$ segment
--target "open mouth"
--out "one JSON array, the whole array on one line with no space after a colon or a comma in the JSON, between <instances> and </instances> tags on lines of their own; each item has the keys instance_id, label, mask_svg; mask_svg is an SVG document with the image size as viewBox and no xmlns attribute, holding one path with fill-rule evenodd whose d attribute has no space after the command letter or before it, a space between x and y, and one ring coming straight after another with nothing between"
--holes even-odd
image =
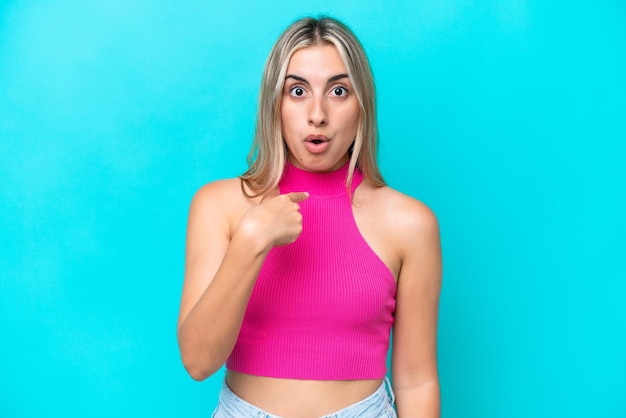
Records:
<instances>
[{"instance_id":1,"label":"open mouth","mask_svg":"<svg viewBox=\"0 0 626 418\"><path fill-rule=\"evenodd\" d=\"M305 139L305 146L308 151L314 154L319 154L323 153L327 149L329 145L330 139L324 135L320 134L310 134Z\"/></svg>"}]
</instances>

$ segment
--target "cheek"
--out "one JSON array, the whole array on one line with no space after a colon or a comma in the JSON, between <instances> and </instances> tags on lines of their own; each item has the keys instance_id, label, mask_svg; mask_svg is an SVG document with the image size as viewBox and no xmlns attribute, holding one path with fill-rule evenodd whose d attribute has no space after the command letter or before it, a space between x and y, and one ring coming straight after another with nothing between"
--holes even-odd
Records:
<instances>
[{"instance_id":1,"label":"cheek","mask_svg":"<svg viewBox=\"0 0 626 418\"><path fill-rule=\"evenodd\" d=\"M346 109L346 110L343 116L343 122L346 130L354 131L358 128L359 114L359 110L357 106L356 108Z\"/></svg>"},{"instance_id":2,"label":"cheek","mask_svg":"<svg viewBox=\"0 0 626 418\"><path fill-rule=\"evenodd\" d=\"M281 128L283 132L292 130L294 127L294 121L296 120L293 108L287 105L281 105Z\"/></svg>"}]
</instances>

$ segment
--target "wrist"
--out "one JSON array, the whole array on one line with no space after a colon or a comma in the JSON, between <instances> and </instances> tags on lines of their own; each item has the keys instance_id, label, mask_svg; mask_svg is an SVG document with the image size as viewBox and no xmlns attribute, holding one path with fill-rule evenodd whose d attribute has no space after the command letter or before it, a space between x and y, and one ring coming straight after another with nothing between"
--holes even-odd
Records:
<instances>
[{"instance_id":1,"label":"wrist","mask_svg":"<svg viewBox=\"0 0 626 418\"><path fill-rule=\"evenodd\" d=\"M248 247L252 254L265 256L273 246L271 239L261 231L256 222L249 221L244 219L235 230L230 243L236 245L240 244L246 247Z\"/></svg>"}]
</instances>

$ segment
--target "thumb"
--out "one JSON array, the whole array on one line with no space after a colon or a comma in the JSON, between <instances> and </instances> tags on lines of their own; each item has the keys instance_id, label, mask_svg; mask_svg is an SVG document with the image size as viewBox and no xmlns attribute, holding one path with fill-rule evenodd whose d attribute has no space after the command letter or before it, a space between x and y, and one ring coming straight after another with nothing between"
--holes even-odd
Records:
<instances>
[{"instance_id":1,"label":"thumb","mask_svg":"<svg viewBox=\"0 0 626 418\"><path fill-rule=\"evenodd\" d=\"M287 193L287 195L291 200L292 202L297 203L301 202L305 200L310 196L308 192L289 192L291 193Z\"/></svg>"}]
</instances>

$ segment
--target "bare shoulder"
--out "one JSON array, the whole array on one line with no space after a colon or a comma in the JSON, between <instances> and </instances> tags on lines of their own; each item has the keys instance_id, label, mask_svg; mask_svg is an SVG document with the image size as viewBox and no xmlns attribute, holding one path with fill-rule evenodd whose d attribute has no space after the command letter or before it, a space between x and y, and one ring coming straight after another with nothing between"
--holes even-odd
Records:
<instances>
[{"instance_id":1,"label":"bare shoulder","mask_svg":"<svg viewBox=\"0 0 626 418\"><path fill-rule=\"evenodd\" d=\"M433 224L437 224L437 219L433 211L424 203L412 197L398 191L390 187L386 186L378 189L381 196L388 206L387 210L394 212L394 215L404 222L408 223L407 227L411 226L420 228L433 226Z\"/></svg>"},{"instance_id":2,"label":"bare shoulder","mask_svg":"<svg viewBox=\"0 0 626 418\"><path fill-rule=\"evenodd\" d=\"M199 225L218 224L231 230L246 210L253 204L255 200L245 196L242 190L241 181L238 177L214 181L206 184L197 190L191 202L189 213L190 221L197 220Z\"/></svg>"},{"instance_id":3,"label":"bare shoulder","mask_svg":"<svg viewBox=\"0 0 626 418\"><path fill-rule=\"evenodd\" d=\"M209 210L213 212L228 208L232 204L236 204L240 197L241 193L241 189L239 185L239 179L235 178L219 180L205 184L196 191L191 202L191 211L198 210L202 211Z\"/></svg>"},{"instance_id":4,"label":"bare shoulder","mask_svg":"<svg viewBox=\"0 0 626 418\"><path fill-rule=\"evenodd\" d=\"M221 200L226 200L226 203L239 200L243 197L241 186L241 180L238 178L229 178L210 182L199 188L193 197L192 204L197 204L204 205L218 202Z\"/></svg>"},{"instance_id":5,"label":"bare shoulder","mask_svg":"<svg viewBox=\"0 0 626 418\"><path fill-rule=\"evenodd\" d=\"M394 242L398 245L396 249L401 258L406 258L406 252L419 247L437 245L439 244L439 225L436 215L427 205L420 201L388 186L378 187L367 187L364 194L368 204L373 212L377 213L376 217L382 222L394 238Z\"/></svg>"},{"instance_id":6,"label":"bare shoulder","mask_svg":"<svg viewBox=\"0 0 626 418\"><path fill-rule=\"evenodd\" d=\"M398 228L412 232L425 232L434 228L438 228L438 221L436 215L427 205L420 201L388 186L374 187L369 188L371 195L371 200L377 211L385 214L385 218L390 219Z\"/></svg>"}]
</instances>

